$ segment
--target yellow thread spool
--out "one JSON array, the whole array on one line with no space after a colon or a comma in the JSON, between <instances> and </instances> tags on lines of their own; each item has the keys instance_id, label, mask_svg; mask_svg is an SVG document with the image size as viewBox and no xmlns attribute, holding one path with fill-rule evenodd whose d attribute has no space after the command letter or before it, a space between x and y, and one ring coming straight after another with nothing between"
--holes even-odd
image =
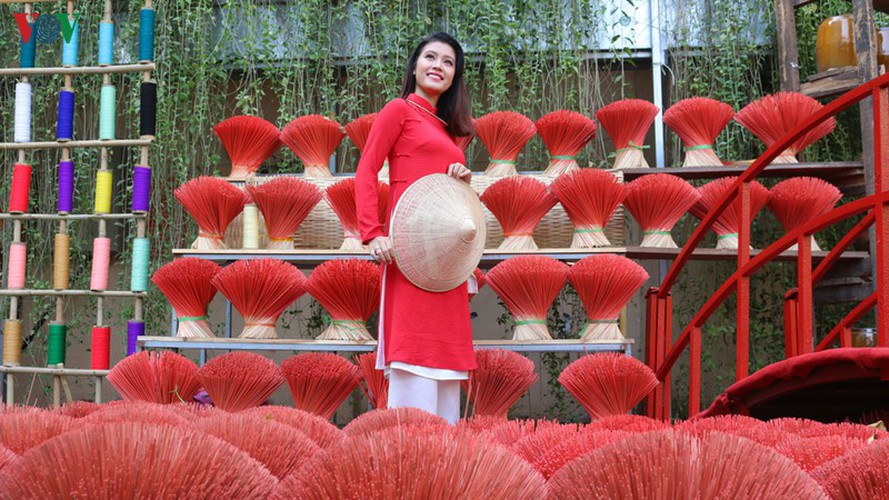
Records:
<instances>
[{"instance_id":1,"label":"yellow thread spool","mask_svg":"<svg viewBox=\"0 0 889 500\"><path fill-rule=\"evenodd\" d=\"M103 170L98 170L96 178L95 213L100 214L107 214L111 212L111 200L113 180L113 176L111 171Z\"/></svg>"},{"instance_id":2,"label":"yellow thread spool","mask_svg":"<svg viewBox=\"0 0 889 500\"><path fill-rule=\"evenodd\" d=\"M21 320L6 319L4 326L4 338L3 365L8 366L18 366L21 364L22 326Z\"/></svg>"},{"instance_id":3,"label":"yellow thread spool","mask_svg":"<svg viewBox=\"0 0 889 500\"><path fill-rule=\"evenodd\" d=\"M70 275L69 271L70 253L70 238L69 234L59 233L55 235L55 245L53 273L53 285L55 290L65 290L69 288L69 281Z\"/></svg>"}]
</instances>

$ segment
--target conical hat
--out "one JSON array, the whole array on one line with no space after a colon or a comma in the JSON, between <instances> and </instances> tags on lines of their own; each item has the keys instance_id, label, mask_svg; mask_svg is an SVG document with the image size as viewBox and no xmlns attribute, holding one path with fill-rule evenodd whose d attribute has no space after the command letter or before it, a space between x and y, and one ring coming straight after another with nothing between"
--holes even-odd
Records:
<instances>
[{"instance_id":1,"label":"conical hat","mask_svg":"<svg viewBox=\"0 0 889 500\"><path fill-rule=\"evenodd\" d=\"M434 174L422 178L410 185L399 199L391 217L390 236L397 265L405 277L419 288L434 292L442 292L451 290L464 283L477 267L485 246L486 228L482 206L477 195L468 184L444 174Z\"/></svg>"}]
</instances>

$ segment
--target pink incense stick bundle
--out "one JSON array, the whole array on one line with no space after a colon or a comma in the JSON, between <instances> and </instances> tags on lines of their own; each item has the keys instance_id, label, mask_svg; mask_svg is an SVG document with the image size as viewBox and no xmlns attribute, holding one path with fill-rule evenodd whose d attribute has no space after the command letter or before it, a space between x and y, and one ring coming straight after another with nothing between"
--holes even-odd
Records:
<instances>
[{"instance_id":1,"label":"pink incense stick bundle","mask_svg":"<svg viewBox=\"0 0 889 500\"><path fill-rule=\"evenodd\" d=\"M329 325L317 338L321 340L374 340L367 328L366 322L379 307L381 292L381 274L380 267L374 263L363 259L335 259L326 261L314 269L305 283L305 290L320 303L330 315L331 321Z\"/></svg>"},{"instance_id":2,"label":"pink incense stick bundle","mask_svg":"<svg viewBox=\"0 0 889 500\"><path fill-rule=\"evenodd\" d=\"M597 119L611 139L616 150L613 168L645 168L649 166L646 161L643 154L645 137L659 111L658 107L649 102L638 99L627 99L611 103L598 110L595 115Z\"/></svg>"},{"instance_id":3,"label":"pink incense stick bundle","mask_svg":"<svg viewBox=\"0 0 889 500\"><path fill-rule=\"evenodd\" d=\"M577 156L581 151L595 136L597 127L594 121L580 113L567 110L557 110L543 116L535 122L538 134L546 145L549 156L549 163L543 175L557 176L561 174L580 170L577 160Z\"/></svg>"},{"instance_id":4,"label":"pink incense stick bundle","mask_svg":"<svg viewBox=\"0 0 889 500\"><path fill-rule=\"evenodd\" d=\"M648 174L638 178L627 185L627 193L623 203L643 229L643 239L640 246L645 247L678 248L671 235L672 228L687 211L699 200L701 196L693 186L679 177L666 174Z\"/></svg>"},{"instance_id":5,"label":"pink incense stick bundle","mask_svg":"<svg viewBox=\"0 0 889 500\"><path fill-rule=\"evenodd\" d=\"M225 232L231 221L243 211L244 206L249 200L248 196L241 190L224 180L206 176L202 176L186 182L174 191L174 195L199 226L198 238L192 243L191 248L205 250L223 249L228 248L224 242Z\"/></svg>"},{"instance_id":6,"label":"pink incense stick bundle","mask_svg":"<svg viewBox=\"0 0 889 500\"><path fill-rule=\"evenodd\" d=\"M307 115L295 119L288 123L281 131L281 140L304 163L304 177L311 178L332 177L329 166L330 158L345 136L340 124L333 120L321 115Z\"/></svg>"},{"instance_id":7,"label":"pink incense stick bundle","mask_svg":"<svg viewBox=\"0 0 889 500\"><path fill-rule=\"evenodd\" d=\"M604 229L614 212L623 200L626 192L626 186L617 179L612 173L602 170L587 168L559 176L550 187L552 193L562 205L574 225L574 231L571 248L590 248L610 246Z\"/></svg>"},{"instance_id":8,"label":"pink incense stick bundle","mask_svg":"<svg viewBox=\"0 0 889 500\"><path fill-rule=\"evenodd\" d=\"M122 360L112 368L107 378L124 399L130 401L144 401L162 404L172 404L191 400L200 389L200 384L196 377L198 367L187 358L171 351L160 351L156 352L142 351Z\"/></svg>"},{"instance_id":9,"label":"pink incense stick bundle","mask_svg":"<svg viewBox=\"0 0 889 500\"><path fill-rule=\"evenodd\" d=\"M324 193L324 198L338 217L344 230L344 240L340 250L355 251L360 251L364 249L360 234L355 194L355 178L347 178L329 186ZM378 209L381 223L388 219L388 201L389 185L381 181L378 185Z\"/></svg>"},{"instance_id":10,"label":"pink incense stick bundle","mask_svg":"<svg viewBox=\"0 0 889 500\"><path fill-rule=\"evenodd\" d=\"M303 353L289 358L282 362L281 369L290 389L296 408L318 415L325 419L332 418L337 409L358 385L360 376L358 367L338 355L330 353Z\"/></svg>"},{"instance_id":11,"label":"pink incense stick bundle","mask_svg":"<svg viewBox=\"0 0 889 500\"><path fill-rule=\"evenodd\" d=\"M840 190L828 182L818 178L808 177L793 177L777 183L771 190L771 197L768 202L768 206L788 233L830 211L842 197ZM811 239L811 249L816 252L821 250L814 236ZM795 251L798 245L794 244L790 249Z\"/></svg>"},{"instance_id":12,"label":"pink incense stick bundle","mask_svg":"<svg viewBox=\"0 0 889 500\"><path fill-rule=\"evenodd\" d=\"M819 483L830 498L857 499L868 499L885 498L885 489L889 481L889 463L885 458L889 452L889 440L884 440L875 441L863 447L840 456L823 464L811 472L811 477Z\"/></svg>"},{"instance_id":13,"label":"pink incense stick bundle","mask_svg":"<svg viewBox=\"0 0 889 500\"><path fill-rule=\"evenodd\" d=\"M240 351L234 351L213 358L197 371L196 375L216 407L229 412L237 412L258 406L264 403L284 381L280 367L268 358L255 353Z\"/></svg>"},{"instance_id":14,"label":"pink incense stick bundle","mask_svg":"<svg viewBox=\"0 0 889 500\"><path fill-rule=\"evenodd\" d=\"M568 265L546 256L527 256L523 255L510 258L499 263L487 273L487 283L497 293L511 313L516 323L513 340L547 340L552 339L547 327L547 314L552 303L565 284L568 273Z\"/></svg>"},{"instance_id":15,"label":"pink incense stick bundle","mask_svg":"<svg viewBox=\"0 0 889 500\"><path fill-rule=\"evenodd\" d=\"M649 277L648 273L637 263L623 256L607 254L588 256L571 266L568 278L584 305L588 318L586 324L581 333L582 340L621 340L625 338L619 328L619 317L621 311Z\"/></svg>"},{"instance_id":16,"label":"pink incense stick bundle","mask_svg":"<svg viewBox=\"0 0 889 500\"><path fill-rule=\"evenodd\" d=\"M262 214L265 222L269 238L268 249L293 249L293 236L300 225L322 197L322 192L313 184L304 180L292 177L279 177L261 184L247 185L246 189Z\"/></svg>"},{"instance_id":17,"label":"pink incense stick bundle","mask_svg":"<svg viewBox=\"0 0 889 500\"><path fill-rule=\"evenodd\" d=\"M673 130L681 139L685 147L685 157L682 167L713 166L720 166L724 164L715 153L714 144L717 137L732 119L734 115L734 109L728 104L712 99L704 97L691 97L678 102L665 111L663 118L665 124Z\"/></svg>"},{"instance_id":18,"label":"pink incense stick bundle","mask_svg":"<svg viewBox=\"0 0 889 500\"><path fill-rule=\"evenodd\" d=\"M658 385L658 381L654 373L649 367L632 357L619 353L599 353L584 356L573 362L563 371L558 380L580 403L594 420L609 416L627 413Z\"/></svg>"},{"instance_id":19,"label":"pink incense stick bundle","mask_svg":"<svg viewBox=\"0 0 889 500\"><path fill-rule=\"evenodd\" d=\"M389 428L399 428L406 432L412 432L446 433L450 427L447 421L441 417L413 407L398 407L389 409L382 409L361 414L344 427L342 432L350 439L357 437L369 435Z\"/></svg>"},{"instance_id":20,"label":"pink incense stick bundle","mask_svg":"<svg viewBox=\"0 0 889 500\"><path fill-rule=\"evenodd\" d=\"M476 357L478 368L470 372L469 379L462 382L462 386L473 406L473 415L499 416L505 419L509 410L522 396L538 378L533 361L517 353L500 349L494 350L476 350Z\"/></svg>"},{"instance_id":21,"label":"pink incense stick bundle","mask_svg":"<svg viewBox=\"0 0 889 500\"><path fill-rule=\"evenodd\" d=\"M298 298L305 292L305 275L294 266L284 261L273 259L254 259L237 261L225 267L213 278L212 283L232 304L244 318L244 327L239 338L251 338L262 339L277 338L275 325L279 316Z\"/></svg>"},{"instance_id":22,"label":"pink incense stick bundle","mask_svg":"<svg viewBox=\"0 0 889 500\"><path fill-rule=\"evenodd\" d=\"M717 249L738 249L738 235L741 225L742 212L740 195L738 195L715 221L712 227L717 236ZM705 217L714 209L729 190L733 188L737 177L725 177L709 182L697 189L702 198L689 210L692 214L701 219ZM751 222L766 205L771 197L769 190L754 180L750 185L750 197L749 216Z\"/></svg>"},{"instance_id":23,"label":"pink incense stick bundle","mask_svg":"<svg viewBox=\"0 0 889 500\"><path fill-rule=\"evenodd\" d=\"M774 145L788 133L804 122L812 115L822 109L823 105L814 99L796 92L778 92L780 93L765 96L741 109L735 116L735 120L756 136L768 147ZM824 121L795 141L772 162L776 164L798 163L797 155L805 148L834 130L836 125L835 119L832 117Z\"/></svg>"},{"instance_id":24,"label":"pink incense stick bundle","mask_svg":"<svg viewBox=\"0 0 889 500\"><path fill-rule=\"evenodd\" d=\"M488 152L489 162L484 175L495 177L517 175L516 164L518 154L525 145L536 133L536 128L532 120L517 112L511 111L496 111L483 116L475 120L476 134Z\"/></svg>"},{"instance_id":25,"label":"pink incense stick bundle","mask_svg":"<svg viewBox=\"0 0 889 500\"><path fill-rule=\"evenodd\" d=\"M345 437L342 431L330 422L317 415L288 406L264 405L245 410L243 413L263 419L277 422L286 425L302 432L316 443L321 449L326 449L344 441Z\"/></svg>"},{"instance_id":26,"label":"pink incense stick bundle","mask_svg":"<svg viewBox=\"0 0 889 500\"><path fill-rule=\"evenodd\" d=\"M534 250L539 248L533 238L534 229L540 221L555 205L557 201L543 182L531 177L523 176L511 176L496 181L483 192L480 199L496 218L503 229L504 239L498 248L502 250Z\"/></svg>"},{"instance_id":27,"label":"pink incense stick bundle","mask_svg":"<svg viewBox=\"0 0 889 500\"><path fill-rule=\"evenodd\" d=\"M820 436L805 438L789 439L779 444L774 448L777 452L793 460L803 471L810 472L830 461L864 447L868 444L866 440L839 436Z\"/></svg>"},{"instance_id":28,"label":"pink incense stick bundle","mask_svg":"<svg viewBox=\"0 0 889 500\"><path fill-rule=\"evenodd\" d=\"M177 331L177 337L196 338L207 338L214 337L208 321L208 306L217 292L216 287L212 284L212 280L221 269L219 265L209 260L187 257L177 259L163 265L155 271L152 280L166 297L176 312L178 324Z\"/></svg>"},{"instance_id":29,"label":"pink incense stick bundle","mask_svg":"<svg viewBox=\"0 0 889 500\"><path fill-rule=\"evenodd\" d=\"M281 147L280 130L273 124L259 117L246 115L238 115L224 120L216 124L213 129L228 153L231 160L231 170L229 178L235 180L243 180L253 175L260 168L261 164Z\"/></svg>"},{"instance_id":30,"label":"pink incense stick bundle","mask_svg":"<svg viewBox=\"0 0 889 500\"><path fill-rule=\"evenodd\" d=\"M376 352L359 354L354 360L360 371L361 379L364 383L362 389L374 409L383 409L387 408L389 383L389 379L384 375L384 371L376 369Z\"/></svg>"}]
</instances>

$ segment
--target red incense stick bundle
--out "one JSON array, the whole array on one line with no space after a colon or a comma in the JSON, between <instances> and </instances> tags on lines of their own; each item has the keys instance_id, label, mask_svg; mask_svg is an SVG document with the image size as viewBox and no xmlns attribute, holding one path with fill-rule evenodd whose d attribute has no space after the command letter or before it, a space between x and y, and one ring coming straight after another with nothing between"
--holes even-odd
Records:
<instances>
[{"instance_id":1,"label":"red incense stick bundle","mask_svg":"<svg viewBox=\"0 0 889 500\"><path fill-rule=\"evenodd\" d=\"M609 416L627 413L658 385L658 381L653 371L647 366L633 357L618 353L598 353L584 356L569 365L558 378L559 382L577 399L594 420Z\"/></svg>"},{"instance_id":2,"label":"red incense stick bundle","mask_svg":"<svg viewBox=\"0 0 889 500\"><path fill-rule=\"evenodd\" d=\"M260 339L277 338L275 327L278 318L286 308L304 293L305 275L294 266L284 261L272 259L255 259L238 261L225 267L213 278L212 283L232 304L244 318L244 326L240 338L255 338Z\"/></svg>"},{"instance_id":3,"label":"red incense stick bundle","mask_svg":"<svg viewBox=\"0 0 889 500\"><path fill-rule=\"evenodd\" d=\"M717 236L717 249L738 249L738 234L740 229L742 215L740 194L730 204L715 221L712 227ZM701 219L707 216L733 186L738 177L725 177L709 182L697 189L702 198L689 210L692 214ZM769 190L754 180L750 185L750 197L749 216L751 222L766 205L771 197Z\"/></svg>"},{"instance_id":4,"label":"red incense stick bundle","mask_svg":"<svg viewBox=\"0 0 889 500\"><path fill-rule=\"evenodd\" d=\"M695 188L681 178L665 174L649 174L638 178L627 185L627 193L623 203L643 229L643 239L640 246L645 247L678 248L671 235L672 228L687 211L700 199L700 195Z\"/></svg>"},{"instance_id":5,"label":"red incense stick bundle","mask_svg":"<svg viewBox=\"0 0 889 500\"><path fill-rule=\"evenodd\" d=\"M470 373L469 379L461 383L473 407L473 415L498 416L505 419L509 409L530 387L538 379L533 362L529 359L517 353L500 349L493 350L476 350L476 357L478 368Z\"/></svg>"},{"instance_id":6,"label":"red incense stick bundle","mask_svg":"<svg viewBox=\"0 0 889 500\"><path fill-rule=\"evenodd\" d=\"M282 362L281 369L290 389L296 408L318 415L326 419L332 418L336 410L358 385L360 374L359 369L349 361L335 354L329 353L303 353L289 358Z\"/></svg>"},{"instance_id":7,"label":"red incense stick bundle","mask_svg":"<svg viewBox=\"0 0 889 500\"><path fill-rule=\"evenodd\" d=\"M574 225L574 233L570 248L590 248L610 246L604 228L617 208L625 197L626 187L612 173L602 170L588 168L569 173L558 177L550 187L552 193L562 205Z\"/></svg>"},{"instance_id":8,"label":"red incense stick bundle","mask_svg":"<svg viewBox=\"0 0 889 500\"><path fill-rule=\"evenodd\" d=\"M379 266L369 261L361 259L335 259L326 261L314 269L305 283L305 290L320 303L330 315L331 321L329 325L317 338L321 340L374 340L367 329L366 322L379 307L381 292L381 274Z\"/></svg>"},{"instance_id":9,"label":"red incense stick bundle","mask_svg":"<svg viewBox=\"0 0 889 500\"><path fill-rule=\"evenodd\" d=\"M231 166L230 179L243 180L254 174L260 167L262 163L279 149L281 145L280 132L277 126L259 117L246 115L239 115L224 120L216 124L213 129L228 153L231 160Z\"/></svg>"},{"instance_id":10,"label":"red incense stick bundle","mask_svg":"<svg viewBox=\"0 0 889 500\"><path fill-rule=\"evenodd\" d=\"M776 94L766 96L745 106L735 116L735 120L761 140L767 147L771 147L792 130L804 122L812 115L822 109L823 105L814 99L796 92L780 92ZM798 162L797 155L806 147L833 131L836 125L835 119L831 117L818 125L795 141L772 162L778 164Z\"/></svg>"},{"instance_id":11,"label":"red incense stick bundle","mask_svg":"<svg viewBox=\"0 0 889 500\"><path fill-rule=\"evenodd\" d=\"M619 317L621 311L649 277L648 273L637 263L623 256L606 254L585 257L570 267L568 278L584 305L588 318L585 326L581 333L581 338L586 341L593 340L621 340L625 338L619 328Z\"/></svg>"},{"instance_id":12,"label":"red incense stick bundle","mask_svg":"<svg viewBox=\"0 0 889 500\"><path fill-rule=\"evenodd\" d=\"M818 178L808 177L794 177L777 183L771 190L771 197L768 202L768 206L788 233L810 221L830 211L842 197L840 190L828 182ZM816 252L821 250L814 236L811 239L811 249ZM798 245L794 244L790 250L796 250Z\"/></svg>"},{"instance_id":13,"label":"red incense stick bundle","mask_svg":"<svg viewBox=\"0 0 889 500\"><path fill-rule=\"evenodd\" d=\"M328 187L324 193L324 198L338 217L344 230L344 241L339 249L350 251L360 251L365 248L361 240L355 194L355 178L347 178ZM378 183L378 208L381 222L385 222L388 218L388 201L389 185L383 182Z\"/></svg>"},{"instance_id":14,"label":"red incense stick bundle","mask_svg":"<svg viewBox=\"0 0 889 500\"><path fill-rule=\"evenodd\" d=\"M486 275L488 284L503 301L515 320L514 340L544 340L551 339L547 326L547 314L552 303L564 285L568 275L568 266L560 261L545 256L516 256L503 261L490 270Z\"/></svg>"},{"instance_id":15,"label":"red incense stick bundle","mask_svg":"<svg viewBox=\"0 0 889 500\"><path fill-rule=\"evenodd\" d=\"M580 168L577 162L577 156L580 152L595 136L597 127L594 121L580 113L567 110L557 110L543 116L535 122L538 134L546 145L549 156L549 163L543 175L557 176L561 174L579 170Z\"/></svg>"},{"instance_id":16,"label":"red incense stick bundle","mask_svg":"<svg viewBox=\"0 0 889 500\"><path fill-rule=\"evenodd\" d=\"M192 243L191 248L208 250L228 248L224 242L225 231L232 220L243 211L244 206L249 200L244 192L224 180L206 176L202 176L186 182L174 191L174 195L199 226L198 238Z\"/></svg>"},{"instance_id":17,"label":"red incense stick bundle","mask_svg":"<svg viewBox=\"0 0 889 500\"><path fill-rule=\"evenodd\" d=\"M504 234L504 239L498 248L504 250L533 250L539 248L533 238L534 229L547 212L554 207L557 201L544 183L534 178L525 176L513 176L498 180L488 187L479 198L496 218L502 227Z\"/></svg>"},{"instance_id":18,"label":"red incense stick bundle","mask_svg":"<svg viewBox=\"0 0 889 500\"><path fill-rule=\"evenodd\" d=\"M281 140L304 163L304 176L313 178L332 177L329 165L330 158L345 136L340 124L333 120L321 115L307 115L295 119L288 123L281 131Z\"/></svg>"},{"instance_id":19,"label":"red incense stick bundle","mask_svg":"<svg viewBox=\"0 0 889 500\"><path fill-rule=\"evenodd\" d=\"M734 109L728 104L712 99L704 97L693 97L681 100L666 110L663 117L664 123L672 129L681 139L685 147L685 157L682 167L711 166L720 166L724 164L715 153L714 144L717 137L732 119L734 115Z\"/></svg>"},{"instance_id":20,"label":"red incense stick bundle","mask_svg":"<svg viewBox=\"0 0 889 500\"><path fill-rule=\"evenodd\" d=\"M476 133L488 152L489 156L489 163L485 171L485 175L495 177L517 174L516 161L519 153L524 146L536 133L536 128L532 120L517 112L511 111L496 111L483 116L475 120Z\"/></svg>"},{"instance_id":21,"label":"red incense stick bundle","mask_svg":"<svg viewBox=\"0 0 889 500\"><path fill-rule=\"evenodd\" d=\"M125 358L112 368L107 378L124 399L130 401L144 401L162 404L171 404L191 400L201 387L196 377L197 366L185 357L170 351L160 351L156 352L142 351Z\"/></svg>"},{"instance_id":22,"label":"red incense stick bundle","mask_svg":"<svg viewBox=\"0 0 889 500\"><path fill-rule=\"evenodd\" d=\"M293 235L309 213L322 198L322 193L318 187L307 181L292 177L279 177L261 184L247 185L246 189L262 214L265 222L269 238L268 249L293 249Z\"/></svg>"},{"instance_id":23,"label":"red incense stick bundle","mask_svg":"<svg viewBox=\"0 0 889 500\"><path fill-rule=\"evenodd\" d=\"M658 107L649 102L637 99L626 99L611 103L598 110L595 114L596 118L608 134L612 141L616 150L613 168L644 168L649 166L646 161L643 154L645 136L659 111Z\"/></svg>"},{"instance_id":24,"label":"red incense stick bundle","mask_svg":"<svg viewBox=\"0 0 889 500\"><path fill-rule=\"evenodd\" d=\"M155 271L152 280L166 297L176 312L178 324L177 331L177 337L196 338L207 338L215 336L209 326L207 308L217 291L211 281L222 268L210 260L186 257L177 259L163 265Z\"/></svg>"},{"instance_id":25,"label":"red incense stick bundle","mask_svg":"<svg viewBox=\"0 0 889 500\"><path fill-rule=\"evenodd\" d=\"M369 114L363 115L345 125L344 129L346 134L360 152L363 152L370 131L373 123L377 116L377 112Z\"/></svg>"},{"instance_id":26,"label":"red incense stick bundle","mask_svg":"<svg viewBox=\"0 0 889 500\"><path fill-rule=\"evenodd\" d=\"M374 409L383 409L387 408L389 381L385 376L383 370L376 369L376 352L359 354L354 360L360 371L361 379L364 383L362 389L370 402Z\"/></svg>"},{"instance_id":27,"label":"red incense stick bundle","mask_svg":"<svg viewBox=\"0 0 889 500\"><path fill-rule=\"evenodd\" d=\"M196 375L216 407L231 412L237 412L261 405L270 397L284 381L280 367L266 357L251 352L235 351L213 358L197 371Z\"/></svg>"}]
</instances>

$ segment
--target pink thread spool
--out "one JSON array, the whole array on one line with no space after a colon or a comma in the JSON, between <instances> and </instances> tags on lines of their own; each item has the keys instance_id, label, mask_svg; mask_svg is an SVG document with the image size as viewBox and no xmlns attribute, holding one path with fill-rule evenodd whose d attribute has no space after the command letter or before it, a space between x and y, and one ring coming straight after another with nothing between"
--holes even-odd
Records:
<instances>
[{"instance_id":1,"label":"pink thread spool","mask_svg":"<svg viewBox=\"0 0 889 500\"><path fill-rule=\"evenodd\" d=\"M21 290L25 288L25 284L27 248L26 242L11 242L9 249L7 288L13 290Z\"/></svg>"},{"instance_id":2,"label":"pink thread spool","mask_svg":"<svg viewBox=\"0 0 889 500\"><path fill-rule=\"evenodd\" d=\"M109 238L103 237L98 237L94 239L93 250L93 256L91 274L90 289L94 291L103 291L107 289L110 260L110 248L111 242Z\"/></svg>"}]
</instances>

